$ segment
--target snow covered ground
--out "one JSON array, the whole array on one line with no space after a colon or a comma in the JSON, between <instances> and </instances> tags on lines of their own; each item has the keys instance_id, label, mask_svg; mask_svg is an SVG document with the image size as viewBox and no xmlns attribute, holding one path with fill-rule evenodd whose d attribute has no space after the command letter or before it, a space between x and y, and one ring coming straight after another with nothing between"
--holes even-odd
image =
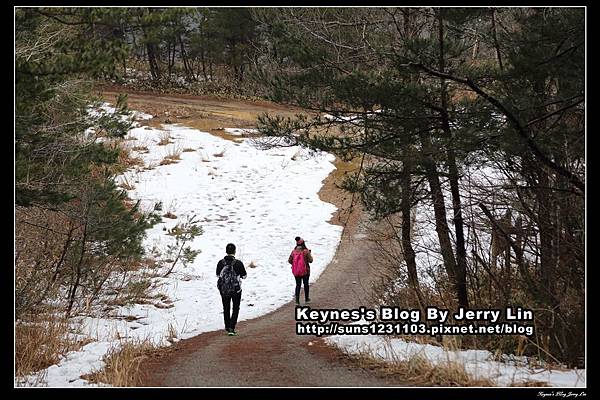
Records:
<instances>
[{"instance_id":1,"label":"snow covered ground","mask_svg":"<svg viewBox=\"0 0 600 400\"><path fill-rule=\"evenodd\" d=\"M234 142L179 125L164 125L162 130L137 126L128 133L133 156L140 156L151 169L126 172L119 180L135 187L127 193L133 199L140 200L142 209L152 210L157 202L162 202L162 214L168 212L176 215L176 219L166 218L147 232L146 247L164 250L175 239L167 234L169 229L195 215L204 232L190 244L193 249L202 251L191 265L183 266L180 262L168 278L154 278L161 291L173 301L172 308L157 308L150 304L138 304L120 308L116 312L122 319L96 318L82 318L84 334L96 340L44 371L40 384L55 387L89 385L80 376L101 368L103 354L124 340L147 339L168 346L169 329L177 331L177 340L191 337L203 332L224 329L220 296L216 286L216 264L225 254L225 245L231 242L237 245L237 257L245 263L249 277L243 281L243 292L239 320L254 318L274 310L293 299L294 281L287 258L295 243L294 236L303 236L313 255L311 281L316 280L333 257L341 236L342 228L327 222L337 207L319 200L318 193L324 180L334 168L334 156L326 153L310 154L300 147L266 150L256 150L249 138ZM178 154L181 159L174 164L158 165L166 156ZM167 145L157 144L168 136L171 143ZM147 115L137 114L136 119L148 119ZM139 319L128 321L124 317L134 317ZM227 132L239 132L231 128Z\"/></svg>"},{"instance_id":2,"label":"snow covered ground","mask_svg":"<svg viewBox=\"0 0 600 400\"><path fill-rule=\"evenodd\" d=\"M449 361L455 361L463 364L467 372L474 377L489 378L499 386L507 386L528 381L536 381L546 383L550 386L563 387L586 387L585 369L576 370L570 369L553 370L528 366L528 358L502 355L502 361L497 361L492 353L486 350L450 351L438 346L417 343L395 338L373 335L337 335L328 337L324 340L350 354L366 353L384 361L392 362L409 360L416 356L422 356L435 365L445 364ZM413 245L415 250L420 284L434 288L435 284L433 277L443 263L437 233L435 229L435 217L433 207L429 199L425 199L416 209L414 232L415 239ZM499 170L489 167L472 167L467 171L468 180L463 178L462 185L463 200L468 206L463 209L465 219L469 222L475 202L469 196L479 196L479 198L499 196L498 189L506 180ZM478 239L482 249L489 249L491 241L491 235L480 230ZM452 209L451 196L448 182L442 182L447 211ZM452 226L451 214L447 213L448 225ZM489 254L483 253L481 257L489 261ZM487 191L492 186L495 191ZM468 255L473 248L468 247ZM467 232L468 246L470 241Z\"/></svg>"},{"instance_id":3,"label":"snow covered ground","mask_svg":"<svg viewBox=\"0 0 600 400\"><path fill-rule=\"evenodd\" d=\"M255 129L250 129L230 128L224 128L224 131L231 135L238 136L248 135L257 134L259 130Z\"/></svg>"},{"instance_id":4,"label":"snow covered ground","mask_svg":"<svg viewBox=\"0 0 600 400\"><path fill-rule=\"evenodd\" d=\"M495 361L491 352L484 350L474 350L452 351L433 345L410 342L400 339L391 339L381 336L345 335L329 336L324 340L329 344L334 345L349 354L366 353L377 359L390 362L407 361L414 357L423 357L434 365L442 365L449 362L458 362L463 364L467 373L476 378L489 378L499 386L507 386L528 381L537 381L546 383L550 386L563 387L586 387L586 377L585 370L552 370L540 368L528 367L526 357L513 357L503 356L507 360Z\"/></svg>"}]
</instances>

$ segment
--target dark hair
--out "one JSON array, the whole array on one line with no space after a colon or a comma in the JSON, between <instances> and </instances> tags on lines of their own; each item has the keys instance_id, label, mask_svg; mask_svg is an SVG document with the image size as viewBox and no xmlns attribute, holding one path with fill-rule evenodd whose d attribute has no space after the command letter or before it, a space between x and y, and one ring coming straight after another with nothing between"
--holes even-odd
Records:
<instances>
[{"instance_id":1,"label":"dark hair","mask_svg":"<svg viewBox=\"0 0 600 400\"><path fill-rule=\"evenodd\" d=\"M236 246L234 244L230 243L226 245L226 253L229 254L235 254L236 250Z\"/></svg>"},{"instance_id":2,"label":"dark hair","mask_svg":"<svg viewBox=\"0 0 600 400\"><path fill-rule=\"evenodd\" d=\"M300 248L305 249L307 248L305 242L301 237L298 236L295 238L296 242L296 247L302 247Z\"/></svg>"}]
</instances>

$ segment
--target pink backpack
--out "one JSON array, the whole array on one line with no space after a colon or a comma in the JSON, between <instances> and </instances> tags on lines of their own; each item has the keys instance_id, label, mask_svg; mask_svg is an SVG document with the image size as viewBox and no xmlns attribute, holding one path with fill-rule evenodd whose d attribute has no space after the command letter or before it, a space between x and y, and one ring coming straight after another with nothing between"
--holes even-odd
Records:
<instances>
[{"instance_id":1,"label":"pink backpack","mask_svg":"<svg viewBox=\"0 0 600 400\"><path fill-rule=\"evenodd\" d=\"M305 263L304 252L295 250L292 253L293 258L292 265L292 272L295 277L301 277L307 274L306 261Z\"/></svg>"}]
</instances>

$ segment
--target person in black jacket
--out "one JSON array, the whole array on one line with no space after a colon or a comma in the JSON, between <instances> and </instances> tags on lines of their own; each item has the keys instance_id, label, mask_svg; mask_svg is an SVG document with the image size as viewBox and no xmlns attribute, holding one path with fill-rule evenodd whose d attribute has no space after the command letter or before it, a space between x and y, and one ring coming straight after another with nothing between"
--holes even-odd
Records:
<instances>
[{"instance_id":1,"label":"person in black jacket","mask_svg":"<svg viewBox=\"0 0 600 400\"><path fill-rule=\"evenodd\" d=\"M228 335L233 336L237 335L235 328L237 322L241 299L241 280L239 292L231 296L225 296L221 295L222 299L225 329ZM244 265L240 260L235 259L236 246L230 242L226 247L226 256L218 262L216 272L217 277L220 276L221 272L226 265L231 265L233 262L233 268L235 273L239 279L245 279L247 275ZM233 303L233 309L230 316L230 307L232 301Z\"/></svg>"}]
</instances>

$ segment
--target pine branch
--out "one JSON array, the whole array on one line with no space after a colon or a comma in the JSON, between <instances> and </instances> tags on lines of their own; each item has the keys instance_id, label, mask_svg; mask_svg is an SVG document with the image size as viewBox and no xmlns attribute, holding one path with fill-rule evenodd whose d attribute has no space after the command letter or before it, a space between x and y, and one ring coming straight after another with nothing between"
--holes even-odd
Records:
<instances>
[{"instance_id":1,"label":"pine branch","mask_svg":"<svg viewBox=\"0 0 600 400\"><path fill-rule=\"evenodd\" d=\"M482 89L474 82L469 78L460 78L450 74L440 72L427 67L420 63L409 63L404 66L415 67L433 76L450 80L467 86L497 108L507 118L518 134L538 159L544 164L562 176L568 179L570 183L580 190L582 195L585 191L585 183L581 181L578 176L552 160L545 154L541 150L531 137L526 125L523 125L515 115L500 101Z\"/></svg>"}]
</instances>

